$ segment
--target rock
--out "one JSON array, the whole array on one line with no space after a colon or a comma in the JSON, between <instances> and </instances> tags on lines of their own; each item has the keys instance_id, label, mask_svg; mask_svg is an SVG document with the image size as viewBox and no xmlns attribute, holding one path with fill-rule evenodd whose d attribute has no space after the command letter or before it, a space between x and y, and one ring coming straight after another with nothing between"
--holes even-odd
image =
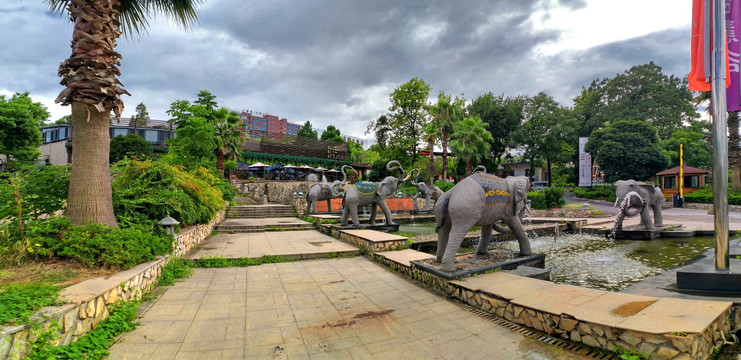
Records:
<instances>
[{"instance_id":1,"label":"rock","mask_svg":"<svg viewBox=\"0 0 741 360\"><path fill-rule=\"evenodd\" d=\"M600 337L596 338L596 339L601 346L602 347L604 348L606 346L607 342L606 338Z\"/></svg>"},{"instance_id":2,"label":"rock","mask_svg":"<svg viewBox=\"0 0 741 360\"><path fill-rule=\"evenodd\" d=\"M590 335L585 335L587 336L582 336L581 341L583 343L587 345L592 347L599 348L601 347L599 343L595 338Z\"/></svg>"},{"instance_id":3,"label":"rock","mask_svg":"<svg viewBox=\"0 0 741 360\"><path fill-rule=\"evenodd\" d=\"M679 351L673 348L668 347L664 346L662 346L656 351L656 356L663 359L669 359L673 358L679 354Z\"/></svg>"},{"instance_id":4,"label":"rock","mask_svg":"<svg viewBox=\"0 0 741 360\"><path fill-rule=\"evenodd\" d=\"M591 330L590 325L584 322L582 322L578 324L579 331L583 334L591 334Z\"/></svg>"},{"instance_id":5,"label":"rock","mask_svg":"<svg viewBox=\"0 0 741 360\"><path fill-rule=\"evenodd\" d=\"M605 335L604 335L607 339L613 341L618 339L610 328L608 328L603 331L605 331Z\"/></svg>"},{"instance_id":6,"label":"rock","mask_svg":"<svg viewBox=\"0 0 741 360\"><path fill-rule=\"evenodd\" d=\"M522 313L524 309L522 307L518 306L514 306L513 316L516 318L519 318Z\"/></svg>"},{"instance_id":7,"label":"rock","mask_svg":"<svg viewBox=\"0 0 741 360\"><path fill-rule=\"evenodd\" d=\"M674 348L678 349L680 352L685 353L689 352L689 351L691 347L691 343L688 341L689 339L685 337L674 337L676 338L672 338L671 342Z\"/></svg>"},{"instance_id":8,"label":"rock","mask_svg":"<svg viewBox=\"0 0 741 360\"><path fill-rule=\"evenodd\" d=\"M83 318L90 318L95 316L95 301L94 299L90 301L88 301L85 305L85 317Z\"/></svg>"},{"instance_id":9,"label":"rock","mask_svg":"<svg viewBox=\"0 0 741 360\"><path fill-rule=\"evenodd\" d=\"M488 312L488 311L492 309L491 303L488 301L483 301L481 305L481 309Z\"/></svg>"},{"instance_id":10,"label":"rock","mask_svg":"<svg viewBox=\"0 0 741 360\"><path fill-rule=\"evenodd\" d=\"M115 303L118 301L118 288L116 287L109 291L105 299L106 304L110 304Z\"/></svg>"},{"instance_id":11,"label":"rock","mask_svg":"<svg viewBox=\"0 0 741 360\"><path fill-rule=\"evenodd\" d=\"M5 337L0 337L0 359L5 359L8 355L9 354L12 347L12 340L13 340L12 336L9 336Z\"/></svg>"},{"instance_id":12,"label":"rock","mask_svg":"<svg viewBox=\"0 0 741 360\"><path fill-rule=\"evenodd\" d=\"M574 319L562 318L561 319L559 323L559 328L560 328L566 331L570 331L574 329L578 324L578 321Z\"/></svg>"},{"instance_id":13,"label":"rock","mask_svg":"<svg viewBox=\"0 0 741 360\"><path fill-rule=\"evenodd\" d=\"M581 336L579 332L575 330L572 330L570 334L570 340L573 341L577 342L581 342Z\"/></svg>"},{"instance_id":14,"label":"rock","mask_svg":"<svg viewBox=\"0 0 741 360\"><path fill-rule=\"evenodd\" d=\"M652 355L656 350L658 348L654 345L650 344L647 342L643 342L637 347L637 351L642 354L648 355Z\"/></svg>"},{"instance_id":15,"label":"rock","mask_svg":"<svg viewBox=\"0 0 741 360\"><path fill-rule=\"evenodd\" d=\"M604 330L601 327L597 326L593 326L592 329L595 335L599 336L600 337L604 336L605 334Z\"/></svg>"},{"instance_id":16,"label":"rock","mask_svg":"<svg viewBox=\"0 0 741 360\"><path fill-rule=\"evenodd\" d=\"M692 357L689 355L685 353L678 356L671 360L692 360Z\"/></svg>"}]
</instances>

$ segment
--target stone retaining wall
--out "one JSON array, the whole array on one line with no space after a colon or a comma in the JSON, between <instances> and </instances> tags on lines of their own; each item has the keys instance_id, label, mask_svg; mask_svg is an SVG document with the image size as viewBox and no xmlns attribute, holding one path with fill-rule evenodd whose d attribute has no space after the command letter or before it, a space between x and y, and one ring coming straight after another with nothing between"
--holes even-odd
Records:
<instances>
[{"instance_id":1,"label":"stone retaining wall","mask_svg":"<svg viewBox=\"0 0 741 360\"><path fill-rule=\"evenodd\" d=\"M156 285L158 277L162 274L162 269L173 255L157 258L157 260L139 265L111 276L92 279L63 289L60 296L69 303L63 305L43 308L31 317L33 321L40 323L38 330L31 329L27 324L15 326L0 326L0 360L9 359L23 359L40 334L50 329L55 322L59 327L58 336L53 342L54 345L66 345L76 340L94 328L109 315L109 306L118 302L137 299ZM174 255L181 256L206 238L211 232L213 226L224 219L225 211L221 210L210 223L191 227L182 230L175 238Z\"/></svg>"},{"instance_id":2,"label":"stone retaining wall","mask_svg":"<svg viewBox=\"0 0 741 360\"><path fill-rule=\"evenodd\" d=\"M723 333L730 329L731 307L701 333L664 333L656 334L611 327L578 320L563 314L553 314L513 304L507 300L481 291L472 291L428 273L409 266L402 265L377 254L372 254L373 259L410 278L421 282L471 306L514 323L538 330L553 336L584 344L596 348L611 351L617 347L627 350L633 349L654 359L674 359L678 360L705 359L711 355L714 347L723 345Z\"/></svg>"},{"instance_id":3,"label":"stone retaining wall","mask_svg":"<svg viewBox=\"0 0 741 360\"><path fill-rule=\"evenodd\" d=\"M714 205L713 204L697 203L684 203L683 206L684 208L693 209L704 209L709 211L713 209ZM741 205L728 205L729 212L730 211L741 211ZM669 205L672 205L671 202L668 202Z\"/></svg>"},{"instance_id":4,"label":"stone retaining wall","mask_svg":"<svg viewBox=\"0 0 741 360\"><path fill-rule=\"evenodd\" d=\"M552 209L531 209L530 211L533 217L566 218L585 218L591 216L591 210L587 209L573 209L556 208Z\"/></svg>"}]
</instances>

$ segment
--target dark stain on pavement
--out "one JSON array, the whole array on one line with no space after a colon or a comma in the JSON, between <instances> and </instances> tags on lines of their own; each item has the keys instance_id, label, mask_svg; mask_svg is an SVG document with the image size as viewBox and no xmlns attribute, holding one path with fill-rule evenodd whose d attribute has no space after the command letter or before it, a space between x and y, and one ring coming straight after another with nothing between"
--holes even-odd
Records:
<instances>
[{"instance_id":1,"label":"dark stain on pavement","mask_svg":"<svg viewBox=\"0 0 741 360\"><path fill-rule=\"evenodd\" d=\"M394 312L394 310L386 310L382 311L372 311L358 314L353 317L355 319L375 318L387 315L388 314Z\"/></svg>"},{"instance_id":2,"label":"dark stain on pavement","mask_svg":"<svg viewBox=\"0 0 741 360\"><path fill-rule=\"evenodd\" d=\"M338 280L336 281L332 281L326 284L327 285L335 284L338 283L342 283L346 281L344 280Z\"/></svg>"}]
</instances>

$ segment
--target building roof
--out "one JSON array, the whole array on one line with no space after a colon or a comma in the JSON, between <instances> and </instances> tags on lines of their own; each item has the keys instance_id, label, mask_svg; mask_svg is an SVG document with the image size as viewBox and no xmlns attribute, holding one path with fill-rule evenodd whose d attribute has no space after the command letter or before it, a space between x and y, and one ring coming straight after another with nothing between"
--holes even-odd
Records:
<instances>
[{"instance_id":1,"label":"building roof","mask_svg":"<svg viewBox=\"0 0 741 360\"><path fill-rule=\"evenodd\" d=\"M706 170L700 169L686 165L682 166L684 174L708 174L711 172ZM679 174L680 170L678 165L676 167L662 171L656 174L657 175L675 175Z\"/></svg>"}]
</instances>

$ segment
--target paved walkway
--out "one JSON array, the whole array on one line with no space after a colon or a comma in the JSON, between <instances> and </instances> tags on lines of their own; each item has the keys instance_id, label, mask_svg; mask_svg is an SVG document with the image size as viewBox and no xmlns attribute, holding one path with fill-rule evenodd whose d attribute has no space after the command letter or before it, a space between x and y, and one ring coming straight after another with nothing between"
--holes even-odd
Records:
<instances>
[{"instance_id":1,"label":"paved walkway","mask_svg":"<svg viewBox=\"0 0 741 360\"><path fill-rule=\"evenodd\" d=\"M222 234L214 235L208 238L199 249L185 257L191 259L218 256L226 258L257 258L267 255L280 255L285 257L301 259L323 257L331 253L348 253L357 254L358 249L331 237L314 230L304 230L302 231L279 231L248 233Z\"/></svg>"},{"instance_id":2,"label":"paved walkway","mask_svg":"<svg viewBox=\"0 0 741 360\"><path fill-rule=\"evenodd\" d=\"M421 288L416 284L363 257L350 258L271 264L244 268L196 269L193 276L169 288L144 315L138 328L122 337L111 349L110 359L535 359L588 359L510 331L488 320L469 313L438 294Z\"/></svg>"}]
</instances>

